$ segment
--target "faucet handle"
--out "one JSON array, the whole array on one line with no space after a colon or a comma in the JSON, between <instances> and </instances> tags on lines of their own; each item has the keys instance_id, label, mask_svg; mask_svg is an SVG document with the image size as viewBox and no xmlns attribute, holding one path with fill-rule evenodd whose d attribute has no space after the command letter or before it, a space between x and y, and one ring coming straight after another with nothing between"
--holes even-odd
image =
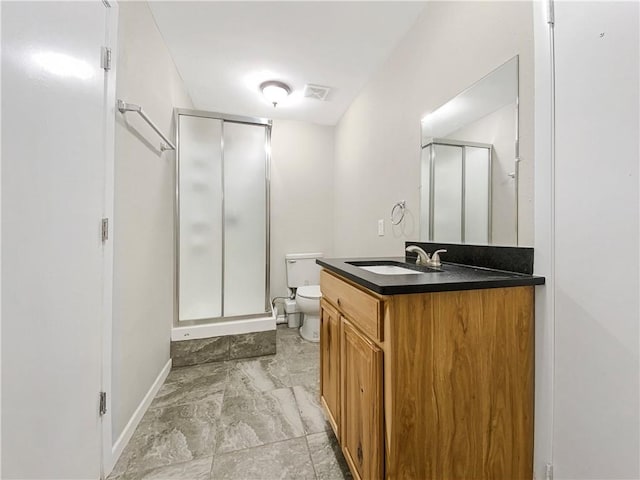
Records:
<instances>
[{"instance_id":1,"label":"faucet handle","mask_svg":"<svg viewBox=\"0 0 640 480\"><path fill-rule=\"evenodd\" d=\"M446 253L447 251L446 249L442 249L440 250L436 250L431 256L431 262L432 266L438 267L442 264L441 263L439 255L441 253Z\"/></svg>"},{"instance_id":2,"label":"faucet handle","mask_svg":"<svg viewBox=\"0 0 640 480\"><path fill-rule=\"evenodd\" d=\"M415 253L417 254L416 265L428 265L431 260L430 258L430 254L426 253L423 249L415 245L411 245L406 248L406 252Z\"/></svg>"}]
</instances>

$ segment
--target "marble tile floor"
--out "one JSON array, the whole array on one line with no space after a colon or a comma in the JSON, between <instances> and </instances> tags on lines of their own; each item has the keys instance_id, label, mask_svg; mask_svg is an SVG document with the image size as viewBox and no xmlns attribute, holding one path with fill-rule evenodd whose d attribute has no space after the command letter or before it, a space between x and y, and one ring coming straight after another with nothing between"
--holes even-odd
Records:
<instances>
[{"instance_id":1,"label":"marble tile floor","mask_svg":"<svg viewBox=\"0 0 640 480\"><path fill-rule=\"evenodd\" d=\"M279 326L277 332L277 351L275 355L176 368L172 370L138 427L111 474L108 480L213 480L222 479L247 480L304 479L332 480L351 479L350 474L334 435L319 405L319 346L303 340L295 329Z\"/></svg>"}]
</instances>

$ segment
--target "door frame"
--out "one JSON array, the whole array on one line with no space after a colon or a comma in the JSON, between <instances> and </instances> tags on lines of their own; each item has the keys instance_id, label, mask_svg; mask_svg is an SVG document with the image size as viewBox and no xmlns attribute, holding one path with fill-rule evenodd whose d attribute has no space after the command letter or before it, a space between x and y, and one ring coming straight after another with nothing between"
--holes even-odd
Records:
<instances>
[{"instance_id":1,"label":"door frame","mask_svg":"<svg viewBox=\"0 0 640 480\"><path fill-rule=\"evenodd\" d=\"M116 88L118 21L119 6L116 0L101 0L106 9L105 18L105 46L111 50L110 70L105 70L104 77L105 86L104 93L104 141L102 150L104 170L104 192L103 217L109 219L108 238L103 244L103 302L101 315L102 335L101 370L101 392L106 392L106 413L100 416L101 452L100 464L101 478L105 478L113 471L114 463L112 428L112 334L113 286L114 240L114 187L115 149L115 121L117 112Z\"/></svg>"}]
</instances>

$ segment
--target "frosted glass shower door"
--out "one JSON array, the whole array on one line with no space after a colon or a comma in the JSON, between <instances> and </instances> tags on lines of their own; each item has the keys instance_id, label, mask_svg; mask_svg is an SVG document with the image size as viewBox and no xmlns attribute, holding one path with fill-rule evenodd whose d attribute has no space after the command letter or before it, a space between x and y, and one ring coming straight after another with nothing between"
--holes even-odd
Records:
<instances>
[{"instance_id":1,"label":"frosted glass shower door","mask_svg":"<svg viewBox=\"0 0 640 480\"><path fill-rule=\"evenodd\" d=\"M491 182L492 170L491 159L492 145L488 144L465 145L461 142L447 144L443 143L436 143L435 140L423 147L421 161L421 240L426 241L484 244L492 242L492 231L491 213L492 191Z\"/></svg>"},{"instance_id":2,"label":"frosted glass shower door","mask_svg":"<svg viewBox=\"0 0 640 480\"><path fill-rule=\"evenodd\" d=\"M268 141L270 137L270 125L222 117L208 116L206 112L185 111L178 115L178 142L177 201L179 218L178 227L178 320L202 324L239 317L264 316L269 310L268 273L269 266L268 217Z\"/></svg>"},{"instance_id":3,"label":"frosted glass shower door","mask_svg":"<svg viewBox=\"0 0 640 480\"><path fill-rule=\"evenodd\" d=\"M465 146L465 173L464 218L465 222L464 237L465 243L486 244L490 242L490 172L490 148Z\"/></svg>"},{"instance_id":4,"label":"frosted glass shower door","mask_svg":"<svg viewBox=\"0 0 640 480\"><path fill-rule=\"evenodd\" d=\"M179 115L179 161L177 173L177 179L179 191L179 261L178 265L179 313L179 321L215 318L222 316L222 220L223 216L222 155L222 120L183 115Z\"/></svg>"},{"instance_id":5,"label":"frosted glass shower door","mask_svg":"<svg viewBox=\"0 0 640 480\"><path fill-rule=\"evenodd\" d=\"M224 122L224 190L225 194L224 231L225 256L224 261L224 317L264 313L266 309L266 274L267 256L266 232L267 218L266 170L267 161L266 142L266 128L262 126L229 122Z\"/></svg>"},{"instance_id":6,"label":"frosted glass shower door","mask_svg":"<svg viewBox=\"0 0 640 480\"><path fill-rule=\"evenodd\" d=\"M462 147L436 144L431 147L434 149L432 187L433 185L433 204L432 208L433 216L433 240L439 242L462 242L462 205L463 172Z\"/></svg>"}]
</instances>

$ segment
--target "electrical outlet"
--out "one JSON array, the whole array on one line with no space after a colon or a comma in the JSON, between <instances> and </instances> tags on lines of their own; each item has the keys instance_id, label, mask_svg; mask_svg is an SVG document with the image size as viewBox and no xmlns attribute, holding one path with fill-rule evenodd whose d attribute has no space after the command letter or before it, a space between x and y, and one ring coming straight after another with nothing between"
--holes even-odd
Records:
<instances>
[{"instance_id":1,"label":"electrical outlet","mask_svg":"<svg viewBox=\"0 0 640 480\"><path fill-rule=\"evenodd\" d=\"M378 236L384 236L384 219L379 219L378 222Z\"/></svg>"}]
</instances>

